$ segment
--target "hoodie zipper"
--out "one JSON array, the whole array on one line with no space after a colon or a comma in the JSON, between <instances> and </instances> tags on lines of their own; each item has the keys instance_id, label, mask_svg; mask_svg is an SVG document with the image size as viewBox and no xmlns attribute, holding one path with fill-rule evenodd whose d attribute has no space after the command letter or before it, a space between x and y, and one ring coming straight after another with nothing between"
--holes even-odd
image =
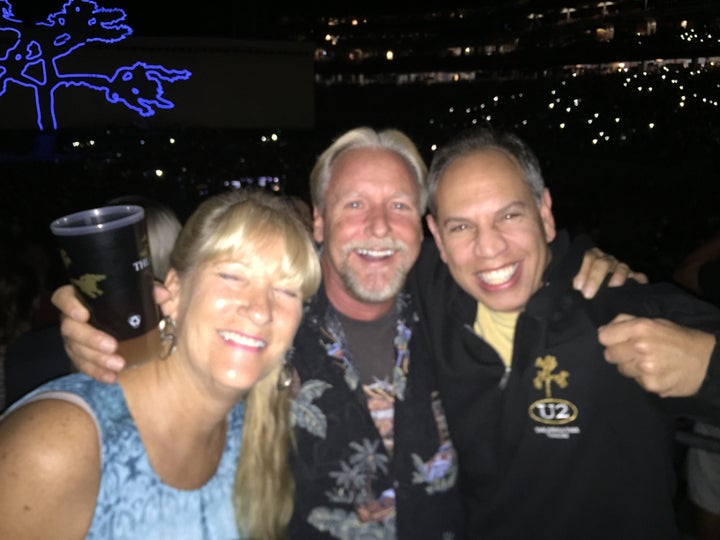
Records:
<instances>
[{"instance_id":1,"label":"hoodie zipper","mask_svg":"<svg viewBox=\"0 0 720 540\"><path fill-rule=\"evenodd\" d=\"M507 385L512 371L511 366L506 365L501 361L504 366L504 372L498 384L498 388L501 390L505 389ZM467 324L463 325L466 330L479 339L484 340L479 336L475 332L471 325ZM490 346L486 341L485 343Z\"/></svg>"}]
</instances>

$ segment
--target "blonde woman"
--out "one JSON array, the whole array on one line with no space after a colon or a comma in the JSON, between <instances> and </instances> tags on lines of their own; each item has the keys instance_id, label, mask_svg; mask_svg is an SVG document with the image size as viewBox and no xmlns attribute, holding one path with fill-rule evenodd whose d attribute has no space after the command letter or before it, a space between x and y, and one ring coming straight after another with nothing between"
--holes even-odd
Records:
<instances>
[{"instance_id":1,"label":"blonde woman","mask_svg":"<svg viewBox=\"0 0 720 540\"><path fill-rule=\"evenodd\" d=\"M319 263L307 232L282 199L263 192L232 192L210 198L191 216L175 244L165 285L172 298L162 306L170 348L166 359L156 358L120 373L117 385L102 384L82 374L74 374L45 384L15 404L0 422L0 538L107 539L182 539L281 538L292 511L293 483L287 460L290 437L286 391L292 373L285 358L301 318L303 300L315 293L320 281Z\"/></svg>"}]
</instances>

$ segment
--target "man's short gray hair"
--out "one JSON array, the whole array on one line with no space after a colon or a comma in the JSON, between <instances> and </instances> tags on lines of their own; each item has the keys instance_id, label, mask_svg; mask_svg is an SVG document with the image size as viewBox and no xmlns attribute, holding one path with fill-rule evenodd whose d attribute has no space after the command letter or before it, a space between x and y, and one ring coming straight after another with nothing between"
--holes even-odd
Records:
<instances>
[{"instance_id":1,"label":"man's short gray hair","mask_svg":"<svg viewBox=\"0 0 720 540\"><path fill-rule=\"evenodd\" d=\"M320 212L324 210L325 196L331 175L332 167L336 159L346 151L359 148L374 148L385 149L393 152L403 159L412 175L419 189L419 208L421 215L424 214L427 202L427 187L426 183L427 167L416 146L408 136L399 130L393 129L378 130L368 127L359 127L350 130L339 136L318 158L311 172L310 179L310 189L313 206Z\"/></svg>"},{"instance_id":2,"label":"man's short gray hair","mask_svg":"<svg viewBox=\"0 0 720 540\"><path fill-rule=\"evenodd\" d=\"M522 171L523 179L529 186L537 203L540 204L545 186L539 162L535 154L527 144L515 134L507 132L499 132L486 128L480 128L476 130L466 131L439 149L434 155L428 175L428 183L429 204L432 215L436 217L436 193L439 182L449 166L457 159L472 154L492 150L503 152L515 161Z\"/></svg>"}]
</instances>

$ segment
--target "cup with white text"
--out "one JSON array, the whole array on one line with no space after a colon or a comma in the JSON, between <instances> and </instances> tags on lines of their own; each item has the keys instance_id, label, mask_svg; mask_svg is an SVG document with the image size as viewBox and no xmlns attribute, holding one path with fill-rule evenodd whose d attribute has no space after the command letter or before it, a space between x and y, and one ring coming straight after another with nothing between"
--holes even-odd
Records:
<instances>
[{"instance_id":1,"label":"cup with white text","mask_svg":"<svg viewBox=\"0 0 720 540\"><path fill-rule=\"evenodd\" d=\"M118 353L126 360L128 366L136 365L159 355L161 347L158 310L153 297L153 275L145 216L143 208L135 205L118 205L97 208L74 213L57 219L50 224L51 231L57 239L63 264L77 296L89 310L91 324L115 337L119 343Z\"/></svg>"}]
</instances>

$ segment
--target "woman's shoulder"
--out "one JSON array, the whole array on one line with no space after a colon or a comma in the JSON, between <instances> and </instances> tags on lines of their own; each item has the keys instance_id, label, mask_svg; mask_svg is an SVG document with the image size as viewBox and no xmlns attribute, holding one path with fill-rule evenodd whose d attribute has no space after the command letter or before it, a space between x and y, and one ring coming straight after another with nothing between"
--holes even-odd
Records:
<instances>
[{"instance_id":1,"label":"woman's shoulder","mask_svg":"<svg viewBox=\"0 0 720 540\"><path fill-rule=\"evenodd\" d=\"M0 495L0 507L9 511L14 507L17 511L14 518L37 531L51 533L56 526L66 530L86 531L93 513L100 479L100 453L97 429L94 421L85 409L71 402L51 399L29 402L15 409L0 421L0 455L5 456L0 462L0 472L5 493L12 493L11 499L5 500Z\"/></svg>"},{"instance_id":2,"label":"woman's shoulder","mask_svg":"<svg viewBox=\"0 0 720 540\"><path fill-rule=\"evenodd\" d=\"M86 462L94 456L95 462L99 463L99 441L96 423L85 408L73 402L60 399L43 399L28 402L8 413L0 423L0 444L4 447L10 445L18 451L20 455L34 461L35 470L42 469L56 469L60 475L76 461Z\"/></svg>"}]
</instances>

